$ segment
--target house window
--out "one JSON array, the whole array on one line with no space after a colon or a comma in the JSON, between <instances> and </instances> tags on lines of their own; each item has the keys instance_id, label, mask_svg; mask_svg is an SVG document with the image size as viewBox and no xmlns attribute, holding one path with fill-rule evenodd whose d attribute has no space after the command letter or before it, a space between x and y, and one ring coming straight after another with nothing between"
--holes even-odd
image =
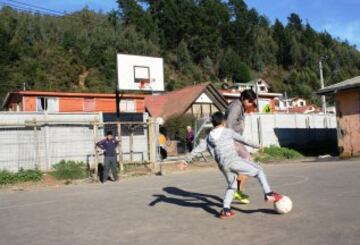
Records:
<instances>
[{"instance_id":1,"label":"house window","mask_svg":"<svg viewBox=\"0 0 360 245\"><path fill-rule=\"evenodd\" d=\"M136 112L136 104L134 100L121 100L120 103L120 111L125 112Z\"/></svg>"},{"instance_id":2,"label":"house window","mask_svg":"<svg viewBox=\"0 0 360 245\"><path fill-rule=\"evenodd\" d=\"M44 97L38 97L37 100L37 110L35 110L39 112L46 111L47 111L48 103L48 98Z\"/></svg>"},{"instance_id":3,"label":"house window","mask_svg":"<svg viewBox=\"0 0 360 245\"><path fill-rule=\"evenodd\" d=\"M280 106L280 101L276 99L275 102L275 106L278 107Z\"/></svg>"},{"instance_id":4,"label":"house window","mask_svg":"<svg viewBox=\"0 0 360 245\"><path fill-rule=\"evenodd\" d=\"M202 108L202 116L201 114L202 118L204 116L209 116L211 113L211 104L201 104Z\"/></svg>"},{"instance_id":5,"label":"house window","mask_svg":"<svg viewBox=\"0 0 360 245\"><path fill-rule=\"evenodd\" d=\"M54 97L37 97L36 107L36 111L39 112L45 112L43 111L50 112L58 112L59 110L59 102L58 98Z\"/></svg>"},{"instance_id":6,"label":"house window","mask_svg":"<svg viewBox=\"0 0 360 245\"><path fill-rule=\"evenodd\" d=\"M266 90L265 86L260 86L260 91L265 91Z\"/></svg>"},{"instance_id":7,"label":"house window","mask_svg":"<svg viewBox=\"0 0 360 245\"><path fill-rule=\"evenodd\" d=\"M96 109L95 103L95 99L93 98L84 98L84 102L83 102L84 104L83 109L84 107L84 112L94 112Z\"/></svg>"},{"instance_id":8,"label":"house window","mask_svg":"<svg viewBox=\"0 0 360 245\"><path fill-rule=\"evenodd\" d=\"M202 110L201 105L199 104L193 104L192 109L193 107L193 114L196 118L197 117L201 116Z\"/></svg>"},{"instance_id":9,"label":"house window","mask_svg":"<svg viewBox=\"0 0 360 245\"><path fill-rule=\"evenodd\" d=\"M304 102L302 100L300 103L300 106L304 106Z\"/></svg>"}]
</instances>

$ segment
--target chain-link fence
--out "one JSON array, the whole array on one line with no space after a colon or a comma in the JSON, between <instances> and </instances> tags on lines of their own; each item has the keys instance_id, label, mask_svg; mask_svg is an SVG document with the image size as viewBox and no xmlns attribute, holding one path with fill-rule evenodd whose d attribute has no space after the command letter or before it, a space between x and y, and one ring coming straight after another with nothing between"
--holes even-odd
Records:
<instances>
[{"instance_id":1,"label":"chain-link fence","mask_svg":"<svg viewBox=\"0 0 360 245\"><path fill-rule=\"evenodd\" d=\"M0 169L5 169L11 171L17 171L21 169L32 169L37 168L44 171L50 171L53 165L63 160L71 160L84 162L90 170L97 172L98 164L102 163L102 153L96 149L95 144L106 136L106 132L111 131L114 136L118 138L120 142L117 148L117 154L121 169L124 170L124 164L133 163L147 164L156 162L157 150L157 141L156 135L157 127L151 118L146 122L115 122L83 121L79 122L37 121L35 120L22 122L0 123Z\"/></svg>"}]
</instances>

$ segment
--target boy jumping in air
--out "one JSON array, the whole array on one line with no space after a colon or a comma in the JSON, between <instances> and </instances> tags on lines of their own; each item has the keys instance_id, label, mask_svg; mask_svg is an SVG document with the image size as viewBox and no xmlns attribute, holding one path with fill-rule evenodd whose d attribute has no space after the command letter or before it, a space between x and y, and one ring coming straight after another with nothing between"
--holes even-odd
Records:
<instances>
[{"instance_id":1,"label":"boy jumping in air","mask_svg":"<svg viewBox=\"0 0 360 245\"><path fill-rule=\"evenodd\" d=\"M260 183L264 193L265 201L270 202L275 202L281 199L281 195L271 191L271 189L269 185L265 174L262 168L253 162L240 158L234 145L234 141L239 142L255 148L260 148L257 144L248 141L243 137L232 129L226 128L225 116L220 112L216 112L212 116L211 120L214 128L210 133L207 140L208 147L225 177L228 185L223 202L223 209L220 213L219 217L223 219L231 217L236 214L231 210L231 206L237 186L237 178L240 174L257 178Z\"/></svg>"}]
</instances>

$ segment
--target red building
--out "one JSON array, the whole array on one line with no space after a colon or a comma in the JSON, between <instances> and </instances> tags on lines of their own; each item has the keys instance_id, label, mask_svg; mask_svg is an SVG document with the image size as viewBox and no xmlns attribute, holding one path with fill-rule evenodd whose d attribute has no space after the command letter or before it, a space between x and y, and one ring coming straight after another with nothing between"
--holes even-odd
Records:
<instances>
[{"instance_id":1,"label":"red building","mask_svg":"<svg viewBox=\"0 0 360 245\"><path fill-rule=\"evenodd\" d=\"M115 94L97 93L81 93L59 92L33 91L20 91L8 93L4 101L3 106L6 110L11 111L38 112L44 111L53 112L116 112L116 99ZM120 112L145 112L145 105L144 100L146 95L142 94L120 94Z\"/></svg>"}]
</instances>

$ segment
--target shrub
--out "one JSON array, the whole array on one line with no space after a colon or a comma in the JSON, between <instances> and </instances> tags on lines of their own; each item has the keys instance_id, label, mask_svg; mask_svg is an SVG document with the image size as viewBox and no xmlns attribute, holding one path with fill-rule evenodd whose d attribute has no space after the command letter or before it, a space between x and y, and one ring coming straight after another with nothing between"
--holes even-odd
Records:
<instances>
[{"instance_id":1,"label":"shrub","mask_svg":"<svg viewBox=\"0 0 360 245\"><path fill-rule=\"evenodd\" d=\"M195 121L195 117L189 114L185 114L180 116L176 117L169 118L166 122L164 126L166 128L167 132L167 136L171 138L172 139L179 140L182 142L184 142L186 134L186 127L189 126L193 126Z\"/></svg>"},{"instance_id":2,"label":"shrub","mask_svg":"<svg viewBox=\"0 0 360 245\"><path fill-rule=\"evenodd\" d=\"M36 169L37 170L21 170L15 174L15 178L17 182L25 182L30 181L35 182L40 181L42 177L42 173L41 171Z\"/></svg>"},{"instance_id":3,"label":"shrub","mask_svg":"<svg viewBox=\"0 0 360 245\"><path fill-rule=\"evenodd\" d=\"M63 180L68 180L81 179L86 177L86 166L83 162L69 161L61 160L60 162L52 166L53 170L52 174L56 179Z\"/></svg>"},{"instance_id":4,"label":"shrub","mask_svg":"<svg viewBox=\"0 0 360 245\"><path fill-rule=\"evenodd\" d=\"M16 173L14 173L4 170L0 171L0 185L12 184L20 182L26 182L30 181L35 182L40 181L42 177L42 172L39 170L27 170L19 169L21 170Z\"/></svg>"}]
</instances>

